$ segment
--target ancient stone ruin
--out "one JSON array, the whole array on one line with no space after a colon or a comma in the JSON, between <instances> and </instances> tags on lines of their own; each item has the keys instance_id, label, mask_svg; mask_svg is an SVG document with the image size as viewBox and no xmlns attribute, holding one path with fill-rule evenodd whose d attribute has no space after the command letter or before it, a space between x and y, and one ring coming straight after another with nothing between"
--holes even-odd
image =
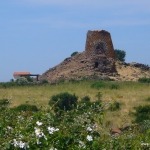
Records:
<instances>
[{"instance_id":1,"label":"ancient stone ruin","mask_svg":"<svg viewBox=\"0 0 150 150\"><path fill-rule=\"evenodd\" d=\"M94 31L88 31L87 36L85 50L87 55L89 55L89 56L93 54L98 55L104 55L109 58L115 59L115 55L110 33L104 30L96 30Z\"/></svg>"},{"instance_id":2,"label":"ancient stone ruin","mask_svg":"<svg viewBox=\"0 0 150 150\"><path fill-rule=\"evenodd\" d=\"M86 42L85 49L82 53L78 53L74 56L67 58L61 63L45 72L40 78L42 80L47 80L51 83L54 83L61 80L79 80L87 78L90 79L102 79L109 78L109 76L113 76L116 74L115 61L115 55L110 33L104 30L95 30L93 31L88 31L87 36Z\"/></svg>"}]
</instances>

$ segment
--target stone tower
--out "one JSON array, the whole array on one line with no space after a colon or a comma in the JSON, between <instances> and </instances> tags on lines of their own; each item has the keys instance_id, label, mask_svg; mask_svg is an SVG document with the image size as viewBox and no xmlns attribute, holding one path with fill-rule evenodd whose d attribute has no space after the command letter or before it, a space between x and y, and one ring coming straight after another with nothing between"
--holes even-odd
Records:
<instances>
[{"instance_id":1,"label":"stone tower","mask_svg":"<svg viewBox=\"0 0 150 150\"><path fill-rule=\"evenodd\" d=\"M96 30L92 31L88 31L87 36L85 48L85 51L84 51L66 59L61 63L55 67L51 68L47 71L41 76L41 80L44 79L48 80L50 83L54 83L59 81L62 80L82 80L83 78L92 79L109 79L109 76L113 76L117 73L115 65L115 55L110 33L104 30Z\"/></svg>"},{"instance_id":2,"label":"stone tower","mask_svg":"<svg viewBox=\"0 0 150 150\"><path fill-rule=\"evenodd\" d=\"M108 58L116 59L115 58L115 54L112 41L111 38L111 37L110 33L104 30L94 30L92 31L88 31L87 36L85 50L87 55L104 55Z\"/></svg>"}]
</instances>

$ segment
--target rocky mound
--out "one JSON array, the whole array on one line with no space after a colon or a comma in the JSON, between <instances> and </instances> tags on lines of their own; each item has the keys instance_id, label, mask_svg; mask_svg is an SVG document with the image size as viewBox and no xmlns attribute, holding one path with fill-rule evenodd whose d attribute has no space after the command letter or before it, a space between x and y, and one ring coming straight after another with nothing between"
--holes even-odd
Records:
<instances>
[{"instance_id":1,"label":"rocky mound","mask_svg":"<svg viewBox=\"0 0 150 150\"><path fill-rule=\"evenodd\" d=\"M101 61L100 59L98 63L94 63L93 60L95 57L94 56L90 58L84 53L79 53L81 54L76 54L75 56L65 59L62 63L52 68L47 71L41 76L41 80L45 79L49 81L51 83L56 82L62 80L81 80L86 78L89 79L96 79L94 78L101 79L108 79L110 75L111 76L112 76L117 73L115 68L114 61L110 59L108 59L104 56L101 56Z\"/></svg>"}]
</instances>

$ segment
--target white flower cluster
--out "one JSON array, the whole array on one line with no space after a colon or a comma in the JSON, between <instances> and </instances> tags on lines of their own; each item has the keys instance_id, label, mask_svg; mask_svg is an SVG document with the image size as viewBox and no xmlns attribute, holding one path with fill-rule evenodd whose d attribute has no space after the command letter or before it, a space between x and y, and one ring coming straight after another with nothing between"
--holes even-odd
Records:
<instances>
[{"instance_id":1,"label":"white flower cluster","mask_svg":"<svg viewBox=\"0 0 150 150\"><path fill-rule=\"evenodd\" d=\"M142 146L150 147L150 143L146 143L142 142L141 145Z\"/></svg>"},{"instance_id":2,"label":"white flower cluster","mask_svg":"<svg viewBox=\"0 0 150 150\"><path fill-rule=\"evenodd\" d=\"M90 132L93 130L91 127L87 127L87 129L86 130Z\"/></svg>"},{"instance_id":3,"label":"white flower cluster","mask_svg":"<svg viewBox=\"0 0 150 150\"><path fill-rule=\"evenodd\" d=\"M86 137L88 141L93 141L93 137L91 135L87 135L87 137Z\"/></svg>"},{"instance_id":4,"label":"white flower cluster","mask_svg":"<svg viewBox=\"0 0 150 150\"><path fill-rule=\"evenodd\" d=\"M85 129L89 132L90 132L94 131L97 127L97 125L95 124L91 125L90 125Z\"/></svg>"},{"instance_id":5,"label":"white flower cluster","mask_svg":"<svg viewBox=\"0 0 150 150\"><path fill-rule=\"evenodd\" d=\"M15 146L14 147L23 149L27 150L25 149L29 148L29 145L26 143L22 141L18 141L15 139L13 139L13 143L11 143Z\"/></svg>"},{"instance_id":6,"label":"white flower cluster","mask_svg":"<svg viewBox=\"0 0 150 150\"><path fill-rule=\"evenodd\" d=\"M8 131L9 130L13 130L13 128L9 126L7 126Z\"/></svg>"},{"instance_id":7,"label":"white flower cluster","mask_svg":"<svg viewBox=\"0 0 150 150\"><path fill-rule=\"evenodd\" d=\"M37 121L36 124L38 127L33 128L35 129L35 134L37 139L37 143L38 145L41 144L40 139L41 138L45 138L43 139L47 140L47 138L43 132L40 128L41 125L42 127L43 123L39 121ZM49 134L53 134L55 132L60 130L58 128L50 127L51 126L47 127L47 129L49 133ZM54 150L55 150L55 149L54 148Z\"/></svg>"},{"instance_id":8,"label":"white flower cluster","mask_svg":"<svg viewBox=\"0 0 150 150\"><path fill-rule=\"evenodd\" d=\"M96 126L89 126L85 129L89 132L93 132L93 131L95 127ZM89 141L93 141L93 137L91 135L87 135L86 139Z\"/></svg>"},{"instance_id":9,"label":"white flower cluster","mask_svg":"<svg viewBox=\"0 0 150 150\"><path fill-rule=\"evenodd\" d=\"M36 128L35 126L34 130L35 128L35 133L37 140L36 138L38 146L40 143L41 145L40 138L44 137L46 141L47 139L45 135L40 128Z\"/></svg>"},{"instance_id":10,"label":"white flower cluster","mask_svg":"<svg viewBox=\"0 0 150 150\"><path fill-rule=\"evenodd\" d=\"M53 134L55 132L60 130L58 128L50 127L50 126L46 129L48 129L49 134Z\"/></svg>"},{"instance_id":11,"label":"white flower cluster","mask_svg":"<svg viewBox=\"0 0 150 150\"><path fill-rule=\"evenodd\" d=\"M34 130L35 128L35 133L37 138L40 138L45 137L45 136L41 129L40 128L36 128L35 126Z\"/></svg>"},{"instance_id":12,"label":"white flower cluster","mask_svg":"<svg viewBox=\"0 0 150 150\"><path fill-rule=\"evenodd\" d=\"M39 126L40 126L44 123L38 121L35 123Z\"/></svg>"}]
</instances>

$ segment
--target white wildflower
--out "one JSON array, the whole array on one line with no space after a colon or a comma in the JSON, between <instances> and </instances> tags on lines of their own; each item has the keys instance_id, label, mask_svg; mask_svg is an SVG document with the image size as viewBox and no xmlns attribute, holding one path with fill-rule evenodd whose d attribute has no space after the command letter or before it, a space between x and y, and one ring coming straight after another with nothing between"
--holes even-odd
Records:
<instances>
[{"instance_id":1,"label":"white wildflower","mask_svg":"<svg viewBox=\"0 0 150 150\"><path fill-rule=\"evenodd\" d=\"M44 137L46 141L47 139L47 138L40 128L36 128L35 126L34 130L35 128L35 134L37 138L37 144L41 144L39 140L39 138L40 138Z\"/></svg>"},{"instance_id":2,"label":"white wildflower","mask_svg":"<svg viewBox=\"0 0 150 150\"><path fill-rule=\"evenodd\" d=\"M150 146L150 143L143 143L142 141L141 146L148 146L146 147Z\"/></svg>"},{"instance_id":3,"label":"white wildflower","mask_svg":"<svg viewBox=\"0 0 150 150\"><path fill-rule=\"evenodd\" d=\"M29 145L26 143L22 141L18 141L15 139L13 139L13 143L11 143L15 146L13 147L24 149L29 148Z\"/></svg>"},{"instance_id":4,"label":"white wildflower","mask_svg":"<svg viewBox=\"0 0 150 150\"><path fill-rule=\"evenodd\" d=\"M13 139L13 143L12 143L14 146L15 147L19 146L18 145L18 141L15 139Z\"/></svg>"},{"instance_id":5,"label":"white wildflower","mask_svg":"<svg viewBox=\"0 0 150 150\"><path fill-rule=\"evenodd\" d=\"M43 132L42 133L41 129L35 127L35 131L36 137L40 138L45 136Z\"/></svg>"},{"instance_id":6,"label":"white wildflower","mask_svg":"<svg viewBox=\"0 0 150 150\"><path fill-rule=\"evenodd\" d=\"M40 139L36 139L37 145L40 145L42 143L38 140Z\"/></svg>"},{"instance_id":7,"label":"white wildflower","mask_svg":"<svg viewBox=\"0 0 150 150\"><path fill-rule=\"evenodd\" d=\"M86 149L86 146L84 142L83 141L79 141L79 147L84 149L85 147Z\"/></svg>"},{"instance_id":8,"label":"white wildflower","mask_svg":"<svg viewBox=\"0 0 150 150\"><path fill-rule=\"evenodd\" d=\"M48 129L49 134L53 134L55 132L60 130L57 128L51 127L46 128Z\"/></svg>"},{"instance_id":9,"label":"white wildflower","mask_svg":"<svg viewBox=\"0 0 150 150\"><path fill-rule=\"evenodd\" d=\"M88 141L93 141L93 137L91 135L87 135L87 137L86 137Z\"/></svg>"},{"instance_id":10,"label":"white wildflower","mask_svg":"<svg viewBox=\"0 0 150 150\"><path fill-rule=\"evenodd\" d=\"M39 126L40 126L44 123L38 121L35 123Z\"/></svg>"},{"instance_id":11,"label":"white wildflower","mask_svg":"<svg viewBox=\"0 0 150 150\"><path fill-rule=\"evenodd\" d=\"M19 141L19 144L18 144L20 148L25 148L26 147L26 143L21 141Z\"/></svg>"},{"instance_id":12,"label":"white wildflower","mask_svg":"<svg viewBox=\"0 0 150 150\"><path fill-rule=\"evenodd\" d=\"M13 128L9 126L7 126L8 131L9 130L13 130Z\"/></svg>"},{"instance_id":13,"label":"white wildflower","mask_svg":"<svg viewBox=\"0 0 150 150\"><path fill-rule=\"evenodd\" d=\"M91 133L92 129L91 127L87 127L87 131L90 131Z\"/></svg>"}]
</instances>

